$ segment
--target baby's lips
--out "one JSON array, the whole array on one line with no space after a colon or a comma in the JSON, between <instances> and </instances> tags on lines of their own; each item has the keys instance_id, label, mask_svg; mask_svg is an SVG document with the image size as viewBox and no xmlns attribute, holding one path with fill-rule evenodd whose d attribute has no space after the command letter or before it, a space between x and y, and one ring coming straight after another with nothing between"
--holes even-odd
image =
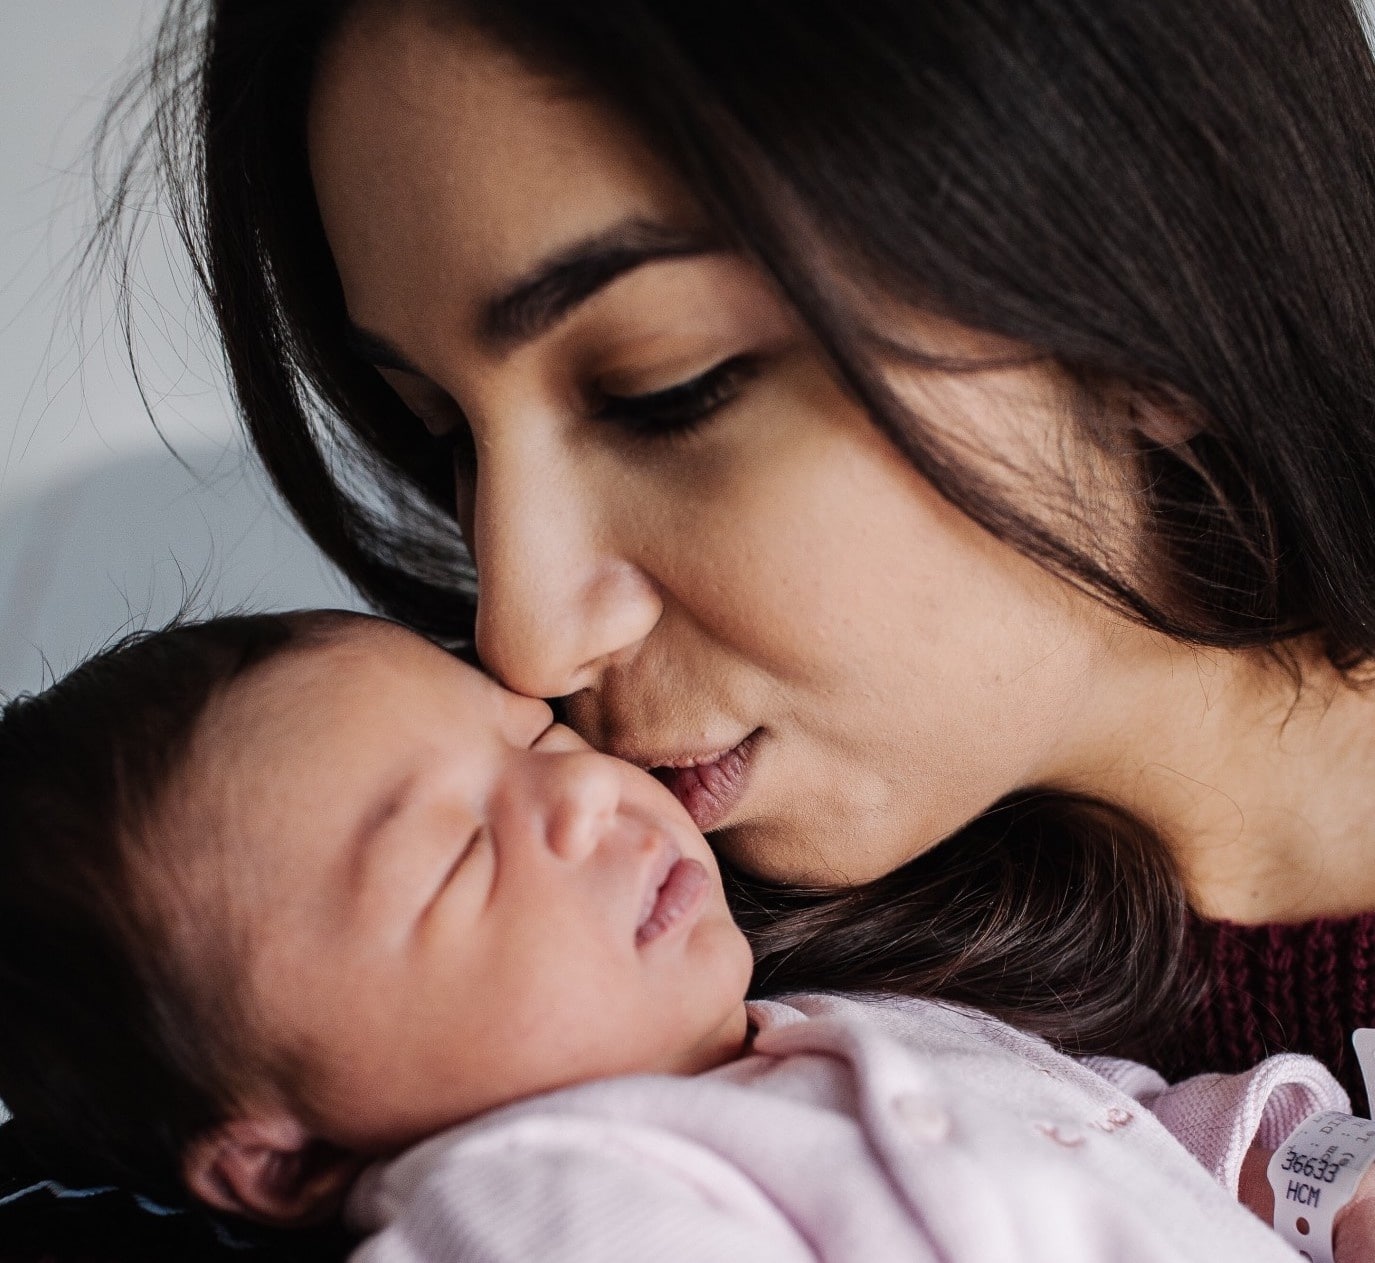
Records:
<instances>
[{"instance_id":1,"label":"baby's lips","mask_svg":"<svg viewBox=\"0 0 1375 1263\"><path fill-rule=\"evenodd\" d=\"M661 891L681 853L663 834L657 834L655 838L655 849L647 869L641 905L635 928L637 937L654 914Z\"/></svg>"},{"instance_id":2,"label":"baby's lips","mask_svg":"<svg viewBox=\"0 0 1375 1263\"><path fill-rule=\"evenodd\" d=\"M663 936L685 920L696 909L700 907L711 886L711 877L706 867L697 860L679 857L674 863L659 889L650 918L638 929L636 939L638 946L643 946Z\"/></svg>"}]
</instances>

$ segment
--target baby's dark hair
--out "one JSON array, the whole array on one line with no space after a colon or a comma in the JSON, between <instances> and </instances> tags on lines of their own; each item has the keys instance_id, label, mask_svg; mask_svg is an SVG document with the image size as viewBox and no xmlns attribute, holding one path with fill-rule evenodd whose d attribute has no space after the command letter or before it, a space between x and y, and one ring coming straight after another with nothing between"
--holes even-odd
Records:
<instances>
[{"instance_id":1,"label":"baby's dark hair","mask_svg":"<svg viewBox=\"0 0 1375 1263\"><path fill-rule=\"evenodd\" d=\"M333 611L228 616L130 635L37 695L18 695L0 713L0 1014L0 1094L37 1159L67 1182L114 1182L160 1198L181 1195L180 1159L192 1139L227 1116L248 1067L264 1068L230 956L233 936L210 923L192 955L176 941L169 914L186 861L216 839L193 838L173 807L179 779L210 703L244 675L290 651L324 643L356 616Z\"/></svg>"}]
</instances>

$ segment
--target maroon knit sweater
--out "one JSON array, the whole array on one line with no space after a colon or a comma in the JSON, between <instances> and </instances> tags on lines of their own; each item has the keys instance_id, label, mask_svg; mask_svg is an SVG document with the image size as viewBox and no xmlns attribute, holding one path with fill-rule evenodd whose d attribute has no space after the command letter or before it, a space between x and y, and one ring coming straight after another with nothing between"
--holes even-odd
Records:
<instances>
[{"instance_id":1,"label":"maroon knit sweater","mask_svg":"<svg viewBox=\"0 0 1375 1263\"><path fill-rule=\"evenodd\" d=\"M1172 1079L1209 1070L1234 1071L1244 1069L1272 1052L1299 1051L1320 1058L1337 1076L1351 1095L1356 1113L1366 1114L1366 1100L1359 1067L1349 1042L1352 1029L1375 1026L1375 911L1347 919L1314 921L1289 925L1244 926L1193 918L1188 931L1188 950L1192 964L1203 972L1207 989L1204 1003L1178 1025L1159 1055L1161 1071Z\"/></svg>"}]
</instances>

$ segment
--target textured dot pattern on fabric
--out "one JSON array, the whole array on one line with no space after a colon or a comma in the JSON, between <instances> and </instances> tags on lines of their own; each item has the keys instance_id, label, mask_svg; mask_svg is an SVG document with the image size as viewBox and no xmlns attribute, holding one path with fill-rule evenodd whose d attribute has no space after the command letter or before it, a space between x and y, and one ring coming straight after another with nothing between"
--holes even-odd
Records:
<instances>
[{"instance_id":1,"label":"textured dot pattern on fabric","mask_svg":"<svg viewBox=\"0 0 1375 1263\"><path fill-rule=\"evenodd\" d=\"M909 1133L916 1139L934 1144L946 1140L950 1134L952 1123L949 1113L937 1103L925 1096L915 1093L905 1093L896 1097L893 1102L893 1109Z\"/></svg>"},{"instance_id":2,"label":"textured dot pattern on fabric","mask_svg":"<svg viewBox=\"0 0 1375 1263\"><path fill-rule=\"evenodd\" d=\"M1277 1142L1300 1116L1347 1102L1333 1077L1307 1057L1275 1058L1239 1076L1212 1075L1172 1086L1146 1065L1104 1058L1070 1060L1042 1041L970 1009L895 997L804 996L750 1005L757 1032L749 1056L695 1077L640 1075L583 1084L509 1106L435 1137L364 1175L350 1200L350 1222L373 1235L350 1263L529 1263L914 1263L1292 1263L1293 1253L1234 1197L1241 1163L1254 1137Z\"/></svg>"}]
</instances>

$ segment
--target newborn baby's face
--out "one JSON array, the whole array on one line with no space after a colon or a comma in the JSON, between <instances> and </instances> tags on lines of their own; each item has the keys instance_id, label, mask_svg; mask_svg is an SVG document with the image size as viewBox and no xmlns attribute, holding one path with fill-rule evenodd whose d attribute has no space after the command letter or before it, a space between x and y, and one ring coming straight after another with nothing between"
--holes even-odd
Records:
<instances>
[{"instance_id":1,"label":"newborn baby's face","mask_svg":"<svg viewBox=\"0 0 1375 1263\"><path fill-rule=\"evenodd\" d=\"M225 884L249 964L249 1000L267 1037L304 1067L302 1106L318 1134L354 1150L379 1151L399 1146L492 1106L553 1087L622 1072L693 1072L734 1056L745 1038L744 994L750 970L748 946L730 918L711 851L673 795L642 770L595 752L553 719L545 703L511 694L418 637L384 624L361 621L328 646L290 653L249 676L208 712L191 771L208 782L209 825L225 835Z\"/></svg>"}]
</instances>

